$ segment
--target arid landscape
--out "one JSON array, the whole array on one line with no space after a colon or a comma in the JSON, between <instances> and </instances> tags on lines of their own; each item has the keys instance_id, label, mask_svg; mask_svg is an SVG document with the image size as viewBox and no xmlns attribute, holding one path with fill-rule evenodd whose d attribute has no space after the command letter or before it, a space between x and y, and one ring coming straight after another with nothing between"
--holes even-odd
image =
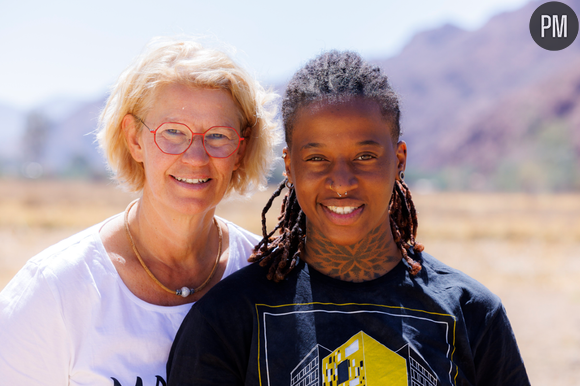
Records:
<instances>
[{"instance_id":1,"label":"arid landscape","mask_svg":"<svg viewBox=\"0 0 580 386\"><path fill-rule=\"evenodd\" d=\"M510 318L533 385L538 386L565 385L580 385L580 195L471 194L467 193L435 193L415 196L420 223L418 240L426 245L426 251L448 264L463 271L480 281L502 298ZM135 196L123 192L112 183L45 181L0 180L0 290L29 258L55 242L123 210ZM259 213L270 195L270 191L256 193L249 201L231 200L218 207L219 215L257 233L261 230ZM270 212L271 225L278 209Z\"/></svg>"}]
</instances>

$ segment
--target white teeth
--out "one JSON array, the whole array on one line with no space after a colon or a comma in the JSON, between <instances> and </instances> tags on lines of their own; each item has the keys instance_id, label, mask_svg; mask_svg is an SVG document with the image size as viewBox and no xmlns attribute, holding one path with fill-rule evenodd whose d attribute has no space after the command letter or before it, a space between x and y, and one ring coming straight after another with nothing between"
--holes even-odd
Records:
<instances>
[{"instance_id":1,"label":"white teeth","mask_svg":"<svg viewBox=\"0 0 580 386\"><path fill-rule=\"evenodd\" d=\"M353 207L347 206L343 207L335 206L327 206L328 209L333 212L339 214L348 214L352 212L359 207Z\"/></svg>"},{"instance_id":2,"label":"white teeth","mask_svg":"<svg viewBox=\"0 0 580 386\"><path fill-rule=\"evenodd\" d=\"M204 179L188 179L176 177L174 177L175 179L179 181L184 182L191 184L199 184L207 182L209 179L210 178Z\"/></svg>"}]
</instances>

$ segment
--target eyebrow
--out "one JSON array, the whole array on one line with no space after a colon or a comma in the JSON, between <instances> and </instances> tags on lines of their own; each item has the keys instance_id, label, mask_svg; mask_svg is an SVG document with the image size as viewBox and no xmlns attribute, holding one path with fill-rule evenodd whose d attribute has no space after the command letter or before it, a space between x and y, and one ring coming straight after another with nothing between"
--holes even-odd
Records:
<instances>
[{"instance_id":1,"label":"eyebrow","mask_svg":"<svg viewBox=\"0 0 580 386\"><path fill-rule=\"evenodd\" d=\"M310 149L315 148L322 148L326 147L326 145L322 143L311 142L306 144L300 148L301 151ZM382 145L378 142L374 140L367 140L356 143L356 145L361 146L380 146Z\"/></svg>"},{"instance_id":2,"label":"eyebrow","mask_svg":"<svg viewBox=\"0 0 580 386\"><path fill-rule=\"evenodd\" d=\"M183 124L190 128L192 131L194 125L191 124L191 121L189 124L184 121L187 120L182 117L180 118L176 118L176 116L171 115L173 116L166 116L163 118L161 123L170 123L170 122ZM219 126L230 127L235 128L233 129L238 130L236 127L235 123L228 121L225 120L221 122L223 123L213 125L213 123L211 127ZM238 122L240 127L239 131L243 130L241 122L242 121ZM197 122L200 119L196 119Z\"/></svg>"},{"instance_id":3,"label":"eyebrow","mask_svg":"<svg viewBox=\"0 0 580 386\"><path fill-rule=\"evenodd\" d=\"M307 143L307 144L301 147L300 150L307 150L313 148L318 148L325 147L325 145L321 143Z\"/></svg>"},{"instance_id":4,"label":"eyebrow","mask_svg":"<svg viewBox=\"0 0 580 386\"><path fill-rule=\"evenodd\" d=\"M361 146L365 146L369 145L374 146L380 146L382 145L378 142L374 140L365 140L367 141L362 141L357 143L357 145Z\"/></svg>"}]
</instances>

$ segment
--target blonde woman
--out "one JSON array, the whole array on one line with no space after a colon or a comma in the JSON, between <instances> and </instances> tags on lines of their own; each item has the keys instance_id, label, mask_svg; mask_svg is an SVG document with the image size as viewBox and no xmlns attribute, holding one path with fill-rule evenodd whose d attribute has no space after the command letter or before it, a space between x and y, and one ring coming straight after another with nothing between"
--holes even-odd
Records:
<instances>
[{"instance_id":1,"label":"blonde woman","mask_svg":"<svg viewBox=\"0 0 580 386\"><path fill-rule=\"evenodd\" d=\"M29 261L0 294L0 371L2 383L13 385L165 385L165 362L176 332L191 305L223 278L247 264L247 259L259 237L213 214L218 204L229 193L243 194L265 182L277 137L269 102L272 96L225 54L188 40L155 39L145 51L120 77L113 89L102 115L98 139L117 180L130 191L141 192L141 196L122 213L52 246Z\"/></svg>"}]
</instances>

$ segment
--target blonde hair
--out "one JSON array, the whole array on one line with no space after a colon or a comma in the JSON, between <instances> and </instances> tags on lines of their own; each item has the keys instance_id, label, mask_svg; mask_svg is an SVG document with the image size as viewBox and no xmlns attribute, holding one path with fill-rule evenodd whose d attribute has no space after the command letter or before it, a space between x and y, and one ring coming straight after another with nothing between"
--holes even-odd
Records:
<instances>
[{"instance_id":1,"label":"blonde hair","mask_svg":"<svg viewBox=\"0 0 580 386\"><path fill-rule=\"evenodd\" d=\"M123 118L128 114L144 118L153 104L157 91L164 86L172 84L181 84L197 88L220 89L228 90L239 109L241 120L241 134L247 141L245 153L238 169L234 171L226 195L234 191L243 195L255 189L265 187L274 157L274 147L280 142L281 137L274 118L276 114L274 101L276 94L267 91L242 68L223 52L206 48L196 41L172 38L155 38L147 46L144 52L122 73L114 86L100 117L97 139L107 158L109 167L113 173L114 177L126 190L136 192L141 191L145 182L145 175L142 163L136 162L131 155L122 128Z\"/></svg>"}]
</instances>

